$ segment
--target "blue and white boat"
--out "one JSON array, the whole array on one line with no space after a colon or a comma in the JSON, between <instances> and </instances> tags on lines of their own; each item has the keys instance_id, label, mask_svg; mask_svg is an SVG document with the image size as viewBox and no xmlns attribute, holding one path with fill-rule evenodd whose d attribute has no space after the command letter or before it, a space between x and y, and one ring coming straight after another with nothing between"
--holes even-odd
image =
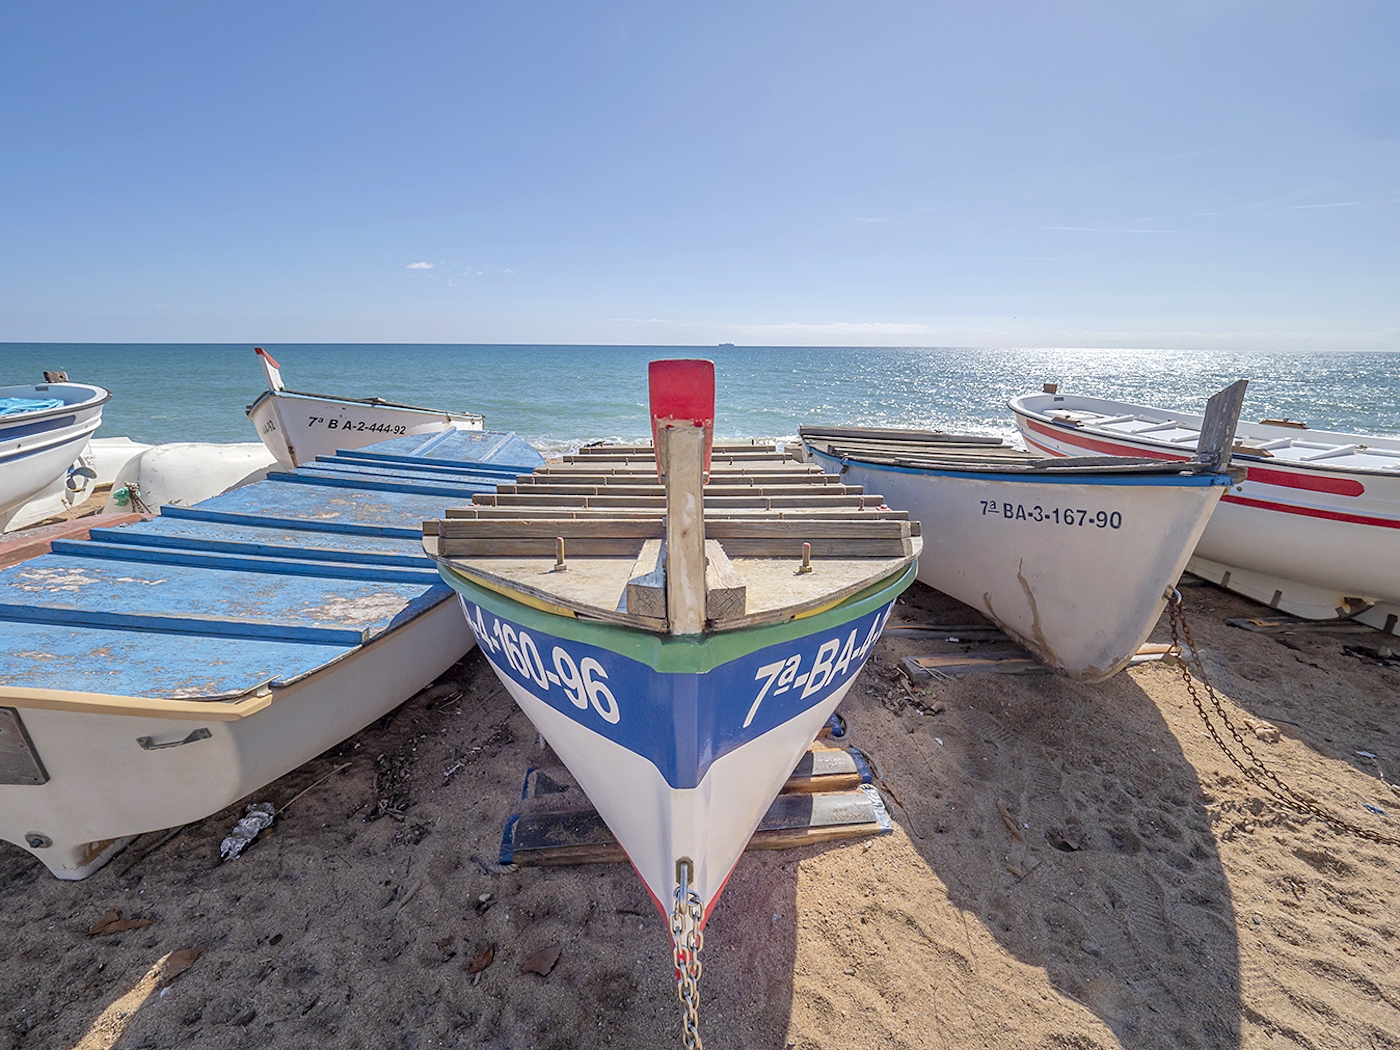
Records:
<instances>
[{"instance_id":1,"label":"blue and white boat","mask_svg":"<svg viewBox=\"0 0 1400 1050\"><path fill-rule=\"evenodd\" d=\"M452 431L429 437L406 437L335 455L190 506L165 506L157 518L119 528L92 527L89 540L55 540L49 553L0 571L0 837L31 852L61 879L79 879L95 871L134 835L202 819L258 789L379 718L451 666L473 644L459 607L421 547L421 521L544 462L536 451L512 434Z\"/></svg>"},{"instance_id":2,"label":"blue and white boat","mask_svg":"<svg viewBox=\"0 0 1400 1050\"><path fill-rule=\"evenodd\" d=\"M100 387L77 383L57 382L33 385L0 387L0 533L23 505L61 481L83 452L92 434L101 423L102 408L112 395Z\"/></svg>"},{"instance_id":3,"label":"blue and white boat","mask_svg":"<svg viewBox=\"0 0 1400 1050\"><path fill-rule=\"evenodd\" d=\"M583 788L625 851L672 930L678 973L692 975L701 930L754 830L790 773L849 688L876 644L896 596L912 582L920 540L907 516L770 446L711 446L715 381L711 362L652 362L653 447L590 447L425 526L424 545L460 598L478 642L504 685Z\"/></svg>"},{"instance_id":4,"label":"blue and white boat","mask_svg":"<svg viewBox=\"0 0 1400 1050\"><path fill-rule=\"evenodd\" d=\"M1047 665L1081 681L1100 681L1128 665L1153 629L1212 512L1233 481L1225 469L1243 384L1234 399L1218 403L1230 435L1211 456L1190 462L1167 463L1146 458L1090 457L1050 460L1016 449L998 438L863 427L802 427L800 433L806 458L850 483L881 491L889 503L921 522L926 544L917 579L983 613Z\"/></svg>"}]
</instances>

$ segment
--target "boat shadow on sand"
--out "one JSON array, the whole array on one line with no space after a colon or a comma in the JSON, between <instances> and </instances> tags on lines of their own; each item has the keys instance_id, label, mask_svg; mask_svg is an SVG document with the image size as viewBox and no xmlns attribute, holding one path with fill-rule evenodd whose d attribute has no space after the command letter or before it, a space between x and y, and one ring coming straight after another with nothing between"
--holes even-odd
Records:
<instances>
[{"instance_id":1,"label":"boat shadow on sand","mask_svg":"<svg viewBox=\"0 0 1400 1050\"><path fill-rule=\"evenodd\" d=\"M932 716L918 713L893 674L899 658L918 651L919 642L890 637L862 692L844 704L854 740L877 739L880 770L900 802L891 808L948 904L927 916L962 970L942 979L949 991L956 982L975 1009L992 1012L1013 1031L1027 1021L1016 1041L1033 1042L1036 1029L1062 1032L1045 1045L1097 1048L1109 1036L1076 1006L1090 1010L1123 1047L1236 1047L1240 1044L1241 978L1235 907L1212 828L1212 791L1201 780L1152 697L1127 672L1092 686L1055 676L977 675L938 683L914 697L925 710L939 702L944 710ZM923 621L966 622L970 612L931 591L915 589L901 609ZM985 950L954 925L953 911L1012 957ZM1164 665L1137 675L1170 675ZM993 1038L1000 1025L988 1024L981 1034ZM1054 992L1070 1001L1054 1007ZM933 606L912 614L909 605Z\"/></svg>"}]
</instances>

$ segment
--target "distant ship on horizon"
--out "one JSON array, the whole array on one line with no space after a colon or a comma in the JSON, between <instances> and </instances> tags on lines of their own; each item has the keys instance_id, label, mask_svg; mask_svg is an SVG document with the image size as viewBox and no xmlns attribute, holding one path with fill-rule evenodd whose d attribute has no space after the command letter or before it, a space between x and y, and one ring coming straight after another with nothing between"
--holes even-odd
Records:
<instances>
[{"instance_id":1,"label":"distant ship on horizon","mask_svg":"<svg viewBox=\"0 0 1400 1050\"><path fill-rule=\"evenodd\" d=\"M717 345L720 347L733 347L736 345L731 342L723 342Z\"/></svg>"}]
</instances>

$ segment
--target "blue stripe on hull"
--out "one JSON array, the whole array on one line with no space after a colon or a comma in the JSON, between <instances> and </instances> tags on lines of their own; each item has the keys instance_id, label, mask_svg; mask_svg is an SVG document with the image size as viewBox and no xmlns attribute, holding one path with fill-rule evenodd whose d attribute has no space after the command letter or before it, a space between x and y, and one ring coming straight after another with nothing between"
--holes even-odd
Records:
<instances>
[{"instance_id":1,"label":"blue stripe on hull","mask_svg":"<svg viewBox=\"0 0 1400 1050\"><path fill-rule=\"evenodd\" d=\"M566 717L649 760L673 789L695 788L714 761L819 704L854 677L874 647L893 603L820 633L758 649L703 674L664 673L608 649L527 630L462 596L462 604L480 646L499 673Z\"/></svg>"}]
</instances>

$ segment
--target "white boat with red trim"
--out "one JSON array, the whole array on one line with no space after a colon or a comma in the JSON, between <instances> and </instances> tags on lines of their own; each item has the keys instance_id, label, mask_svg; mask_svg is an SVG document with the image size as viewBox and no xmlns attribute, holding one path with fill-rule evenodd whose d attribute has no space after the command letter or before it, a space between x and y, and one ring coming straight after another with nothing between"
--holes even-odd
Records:
<instances>
[{"instance_id":1,"label":"white boat with red trim","mask_svg":"<svg viewBox=\"0 0 1400 1050\"><path fill-rule=\"evenodd\" d=\"M405 436L427 436L452 429L481 431L485 428L483 415L446 411L394 403L378 398L348 398L286 390L280 374L280 366L265 349L255 348L268 388L245 410L264 444L282 465L292 467L310 463L320 456L329 456L340 450L353 450L382 441Z\"/></svg>"},{"instance_id":2,"label":"white boat with red trim","mask_svg":"<svg viewBox=\"0 0 1400 1050\"><path fill-rule=\"evenodd\" d=\"M1239 423L1233 452L1236 465L1245 467L1245 476L1226 493L1199 540L1188 571L1285 612L1312 619L1353 618L1395 635L1400 617L1400 439L1318 430L1287 420ZM1009 403L1029 449L1044 456L1123 455L1173 461L1193 456L1203 419L1199 414L1048 391L1014 398Z\"/></svg>"}]
</instances>

